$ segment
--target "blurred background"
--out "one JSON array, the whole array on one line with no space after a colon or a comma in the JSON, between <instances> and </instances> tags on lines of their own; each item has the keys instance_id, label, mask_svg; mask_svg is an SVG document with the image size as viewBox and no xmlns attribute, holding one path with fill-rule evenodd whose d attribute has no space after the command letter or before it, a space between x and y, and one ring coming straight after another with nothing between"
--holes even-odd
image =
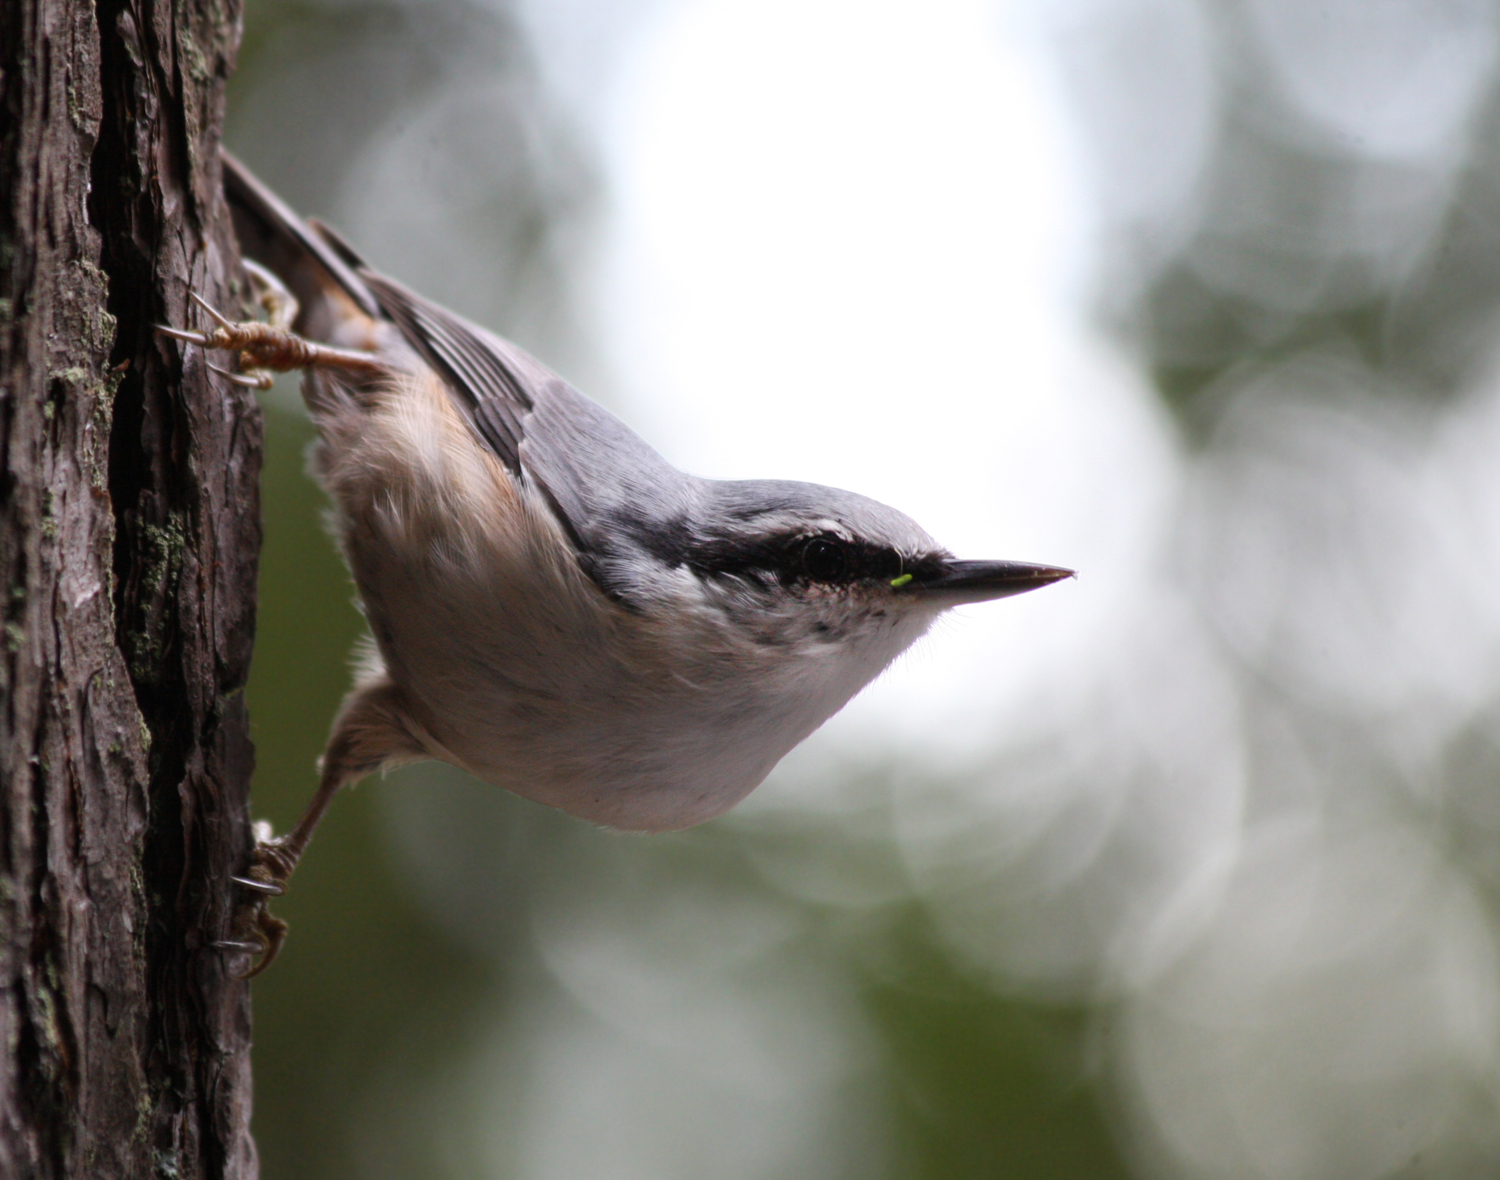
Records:
<instances>
[{"instance_id":1,"label":"blurred background","mask_svg":"<svg viewBox=\"0 0 1500 1180\"><path fill-rule=\"evenodd\" d=\"M519 342L628 421L678 465L705 475L798 477L853 488L904 508L958 553L1075 565L1078 582L956 614L721 821L648 839L602 832L432 766L369 782L338 800L280 909L293 934L277 967L256 982L256 1130L267 1179L653 1180L1494 1177L1500 1164L1500 6L1487 0L381 0L250 0L227 142L299 209L330 219L381 269ZM259 755L254 811L284 830L301 811L361 624L302 466L310 430L293 383L269 393L262 610L250 700Z\"/></svg>"}]
</instances>

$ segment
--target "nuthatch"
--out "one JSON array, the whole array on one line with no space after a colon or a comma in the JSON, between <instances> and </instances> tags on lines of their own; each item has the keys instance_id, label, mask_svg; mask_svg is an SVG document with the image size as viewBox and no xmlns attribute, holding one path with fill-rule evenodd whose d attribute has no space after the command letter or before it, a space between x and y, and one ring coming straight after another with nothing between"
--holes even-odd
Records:
<instances>
[{"instance_id":1,"label":"nuthatch","mask_svg":"<svg viewBox=\"0 0 1500 1180\"><path fill-rule=\"evenodd\" d=\"M712 481L679 472L624 425L521 350L369 269L328 226L301 219L227 153L224 182L247 267L270 322L233 322L197 300L217 325L205 331L159 329L175 339L239 354L240 372L216 369L241 385L269 386L271 371L305 370L303 395L319 434L312 468L334 505L335 532L358 589L374 642L332 727L317 791L303 819L277 839L262 824L248 875L235 879L248 896L222 949L260 955L247 974L265 969L279 952L287 927L269 912L337 790L380 769L437 758L511 791L596 823L643 832L679 829L721 815L761 782L778 761L871 681L950 607L1026 592L1072 575L1050 565L956 560L904 514L857 494L797 481Z\"/></svg>"}]
</instances>

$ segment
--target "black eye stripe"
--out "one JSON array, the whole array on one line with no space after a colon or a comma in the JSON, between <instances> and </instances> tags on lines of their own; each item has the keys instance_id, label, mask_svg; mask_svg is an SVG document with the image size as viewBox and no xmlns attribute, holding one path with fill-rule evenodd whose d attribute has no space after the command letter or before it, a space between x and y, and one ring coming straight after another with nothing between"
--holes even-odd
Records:
<instances>
[{"instance_id":1,"label":"black eye stripe","mask_svg":"<svg viewBox=\"0 0 1500 1180\"><path fill-rule=\"evenodd\" d=\"M612 520L618 531L632 540L639 549L667 568L686 569L701 578L732 578L768 587L840 586L859 583L886 584L908 572L918 577L937 572L939 560L945 555L937 552L903 556L891 547L827 531L814 532L798 531L754 536L696 532L685 518L654 522L619 511ZM595 576L609 592L618 579L611 579L610 567L604 566Z\"/></svg>"},{"instance_id":2,"label":"black eye stripe","mask_svg":"<svg viewBox=\"0 0 1500 1180\"><path fill-rule=\"evenodd\" d=\"M863 581L888 581L902 574L906 564L895 550L822 532L811 536L803 534L764 539L750 544L717 543L698 546L686 557L685 564L701 576L734 576L764 583L834 585L845 585Z\"/></svg>"}]
</instances>

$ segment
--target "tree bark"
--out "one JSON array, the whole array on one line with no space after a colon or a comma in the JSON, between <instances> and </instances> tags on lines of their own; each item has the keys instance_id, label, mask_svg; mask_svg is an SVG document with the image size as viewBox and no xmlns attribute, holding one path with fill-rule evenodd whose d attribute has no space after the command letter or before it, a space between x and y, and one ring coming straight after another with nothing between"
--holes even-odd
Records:
<instances>
[{"instance_id":1,"label":"tree bark","mask_svg":"<svg viewBox=\"0 0 1500 1180\"><path fill-rule=\"evenodd\" d=\"M249 992L207 943L225 934L234 899L226 877L243 867L250 843L246 800L252 759L243 694L253 637L261 428L254 402L152 332L153 323L199 323L188 290L226 307L239 266L219 183L218 149L225 83L239 42L238 0L3 0L0 4L0 853L0 1177L253 1178L257 1166L250 1136Z\"/></svg>"}]
</instances>

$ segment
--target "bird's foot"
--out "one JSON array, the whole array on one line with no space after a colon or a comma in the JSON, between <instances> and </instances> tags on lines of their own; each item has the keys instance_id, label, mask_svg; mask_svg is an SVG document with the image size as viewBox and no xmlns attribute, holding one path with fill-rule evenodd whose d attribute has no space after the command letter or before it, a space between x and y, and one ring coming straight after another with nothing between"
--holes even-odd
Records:
<instances>
[{"instance_id":1,"label":"bird's foot","mask_svg":"<svg viewBox=\"0 0 1500 1180\"><path fill-rule=\"evenodd\" d=\"M250 979L268 968L280 952L288 931L288 923L269 912L270 900L286 893L286 883L296 865L297 856L283 840L272 836L270 824L259 820L253 827L257 842L246 875L229 878L243 893L232 923L232 937L214 943L213 947L225 953L250 955L250 965L237 978Z\"/></svg>"},{"instance_id":2,"label":"bird's foot","mask_svg":"<svg viewBox=\"0 0 1500 1180\"><path fill-rule=\"evenodd\" d=\"M242 260L242 266L250 281L251 290L258 304L266 314L268 323L274 327L290 330L300 310L300 305L292 294L272 272L247 258Z\"/></svg>"},{"instance_id":3,"label":"bird's foot","mask_svg":"<svg viewBox=\"0 0 1500 1180\"><path fill-rule=\"evenodd\" d=\"M239 371L231 371L210 363L208 367L234 383L249 388L270 389L275 373L314 367L339 368L365 377L378 375L385 370L373 354L335 348L306 340L284 325L289 311L294 315L296 304L280 285L258 288L258 300L273 318L271 324L258 321L231 321L192 290L188 297L215 322L212 328L199 331L156 324L157 333L210 350L238 352Z\"/></svg>"}]
</instances>

